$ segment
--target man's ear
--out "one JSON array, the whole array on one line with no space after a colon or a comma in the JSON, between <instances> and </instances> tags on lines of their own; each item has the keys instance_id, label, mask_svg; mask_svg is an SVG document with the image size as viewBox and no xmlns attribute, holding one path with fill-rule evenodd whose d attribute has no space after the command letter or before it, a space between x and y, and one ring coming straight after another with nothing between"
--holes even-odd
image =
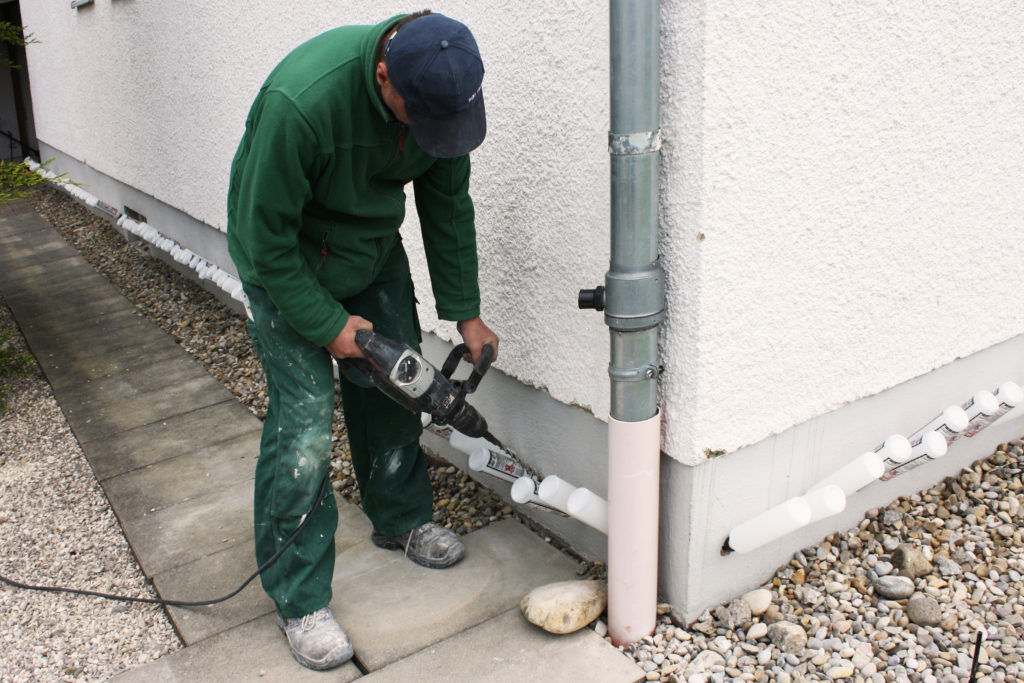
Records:
<instances>
[{"instance_id":1,"label":"man's ear","mask_svg":"<svg viewBox=\"0 0 1024 683\"><path fill-rule=\"evenodd\" d=\"M387 67L384 61L380 61L377 65L375 74L378 84L382 86L389 81L389 77Z\"/></svg>"}]
</instances>

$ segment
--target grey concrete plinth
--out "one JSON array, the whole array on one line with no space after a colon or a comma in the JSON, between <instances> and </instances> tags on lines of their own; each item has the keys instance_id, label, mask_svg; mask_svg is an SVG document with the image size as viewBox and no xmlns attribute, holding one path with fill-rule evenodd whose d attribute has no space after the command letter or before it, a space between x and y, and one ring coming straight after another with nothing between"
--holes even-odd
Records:
<instances>
[{"instance_id":1,"label":"grey concrete plinth","mask_svg":"<svg viewBox=\"0 0 1024 683\"><path fill-rule=\"evenodd\" d=\"M351 576L340 566L334 582L334 613L351 637L359 660L366 670L373 671L517 606L523 595L536 586L575 577L576 564L537 537L515 520L505 520L464 537L467 557L456 566L443 570L426 569L406 560L391 563L374 571ZM400 552L375 549L374 553L401 557Z\"/></svg>"},{"instance_id":2,"label":"grey concrete plinth","mask_svg":"<svg viewBox=\"0 0 1024 683\"><path fill-rule=\"evenodd\" d=\"M291 656L285 639L277 627L274 616L270 615L237 626L201 642L168 655L146 665L109 679L116 683L192 683L198 681L258 681L294 683L318 682L347 683L360 677L361 671L350 661L341 667L325 672L316 672L300 666Z\"/></svg>"},{"instance_id":3,"label":"grey concrete plinth","mask_svg":"<svg viewBox=\"0 0 1024 683\"><path fill-rule=\"evenodd\" d=\"M512 609L471 629L392 664L363 678L364 683L405 683L409 681L453 682L482 681L489 683L563 683L567 682L610 683L634 683L645 678L645 673L623 654L611 647L589 627L568 635L552 635L528 623L518 609Z\"/></svg>"}]
</instances>

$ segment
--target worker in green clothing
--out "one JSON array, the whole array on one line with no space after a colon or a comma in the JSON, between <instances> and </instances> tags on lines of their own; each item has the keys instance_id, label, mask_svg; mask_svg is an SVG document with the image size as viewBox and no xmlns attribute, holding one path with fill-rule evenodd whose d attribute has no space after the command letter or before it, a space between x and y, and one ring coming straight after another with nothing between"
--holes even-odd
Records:
<instances>
[{"instance_id":1,"label":"worker in green clothing","mask_svg":"<svg viewBox=\"0 0 1024 683\"><path fill-rule=\"evenodd\" d=\"M405 212L405 185L412 182L438 317L454 322L476 361L484 345L498 346L498 338L480 318L473 203L469 197L470 151L482 143L486 128L481 84L484 70L475 40L466 26L445 16L426 12L394 17L375 26L340 27L313 38L290 53L266 79L252 107L232 166L228 199L228 245L248 299L250 335L267 379L269 401L256 471L254 518L257 561L261 564L276 552L308 513L310 525L261 577L264 589L277 605L278 621L298 662L315 670L336 667L352 656L351 643L329 610L337 512L333 494L311 510L328 471L334 398L332 359L362 356L354 341L355 331L368 328L418 349L420 337L412 279L399 231ZM377 547L402 550L413 561L431 568L449 567L464 557L464 546L451 531L432 523L432 491L420 443L421 420L357 377L341 376L341 395L356 478Z\"/></svg>"}]
</instances>

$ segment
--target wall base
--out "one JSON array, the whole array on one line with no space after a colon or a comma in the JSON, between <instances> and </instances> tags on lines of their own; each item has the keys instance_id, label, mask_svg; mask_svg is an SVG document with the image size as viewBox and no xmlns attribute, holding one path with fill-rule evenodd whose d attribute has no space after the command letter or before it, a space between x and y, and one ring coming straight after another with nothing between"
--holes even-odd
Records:
<instances>
[{"instance_id":1,"label":"wall base","mask_svg":"<svg viewBox=\"0 0 1024 683\"><path fill-rule=\"evenodd\" d=\"M724 603L763 583L798 550L817 543L831 533L856 526L868 510L886 505L900 496L913 494L957 473L977 459L989 456L996 446L1024 435L1024 408L1019 407L973 438L954 441L946 456L886 482L878 481L849 497L845 512L810 525L750 553L721 556L720 550L732 527L791 497L804 494L810 486L865 451L873 450L892 434L909 435L951 404L963 404L977 389L993 389L1006 379L1024 383L1024 334L937 369L928 374L799 425L769 439L692 468L662 457L660 587L663 598L672 604L675 618L687 623L697 618L704 609Z\"/></svg>"}]
</instances>

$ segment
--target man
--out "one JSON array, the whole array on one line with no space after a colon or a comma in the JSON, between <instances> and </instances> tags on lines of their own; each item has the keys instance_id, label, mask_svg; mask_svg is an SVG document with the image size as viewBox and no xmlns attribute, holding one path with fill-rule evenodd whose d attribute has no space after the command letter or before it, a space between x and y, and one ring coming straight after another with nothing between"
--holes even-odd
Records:
<instances>
[{"instance_id":1,"label":"man","mask_svg":"<svg viewBox=\"0 0 1024 683\"><path fill-rule=\"evenodd\" d=\"M427 13L395 17L375 26L340 27L312 39L289 54L268 77L252 107L232 167L228 201L228 245L250 303L249 333L266 375L269 401L255 478L255 551L260 565L276 552L308 513L308 526L261 577L264 589L277 605L278 621L298 662L320 670L339 665L352 656L352 645L329 611L337 511L332 494L311 510L328 471L334 401L332 360L363 356L353 340L358 329L370 329L418 348L420 334L409 267L398 230L405 215L405 184L412 182L439 318L455 321L475 360L485 344L498 345L497 336L480 320L473 204L468 193L470 166L468 153L482 142L486 127L481 85L484 70L475 41L467 27L445 16ZM403 551L413 562L442 569L463 558L464 545L449 531L432 523L432 492L420 442L420 419L364 382L341 377L341 394L356 478L377 546Z\"/></svg>"}]
</instances>

